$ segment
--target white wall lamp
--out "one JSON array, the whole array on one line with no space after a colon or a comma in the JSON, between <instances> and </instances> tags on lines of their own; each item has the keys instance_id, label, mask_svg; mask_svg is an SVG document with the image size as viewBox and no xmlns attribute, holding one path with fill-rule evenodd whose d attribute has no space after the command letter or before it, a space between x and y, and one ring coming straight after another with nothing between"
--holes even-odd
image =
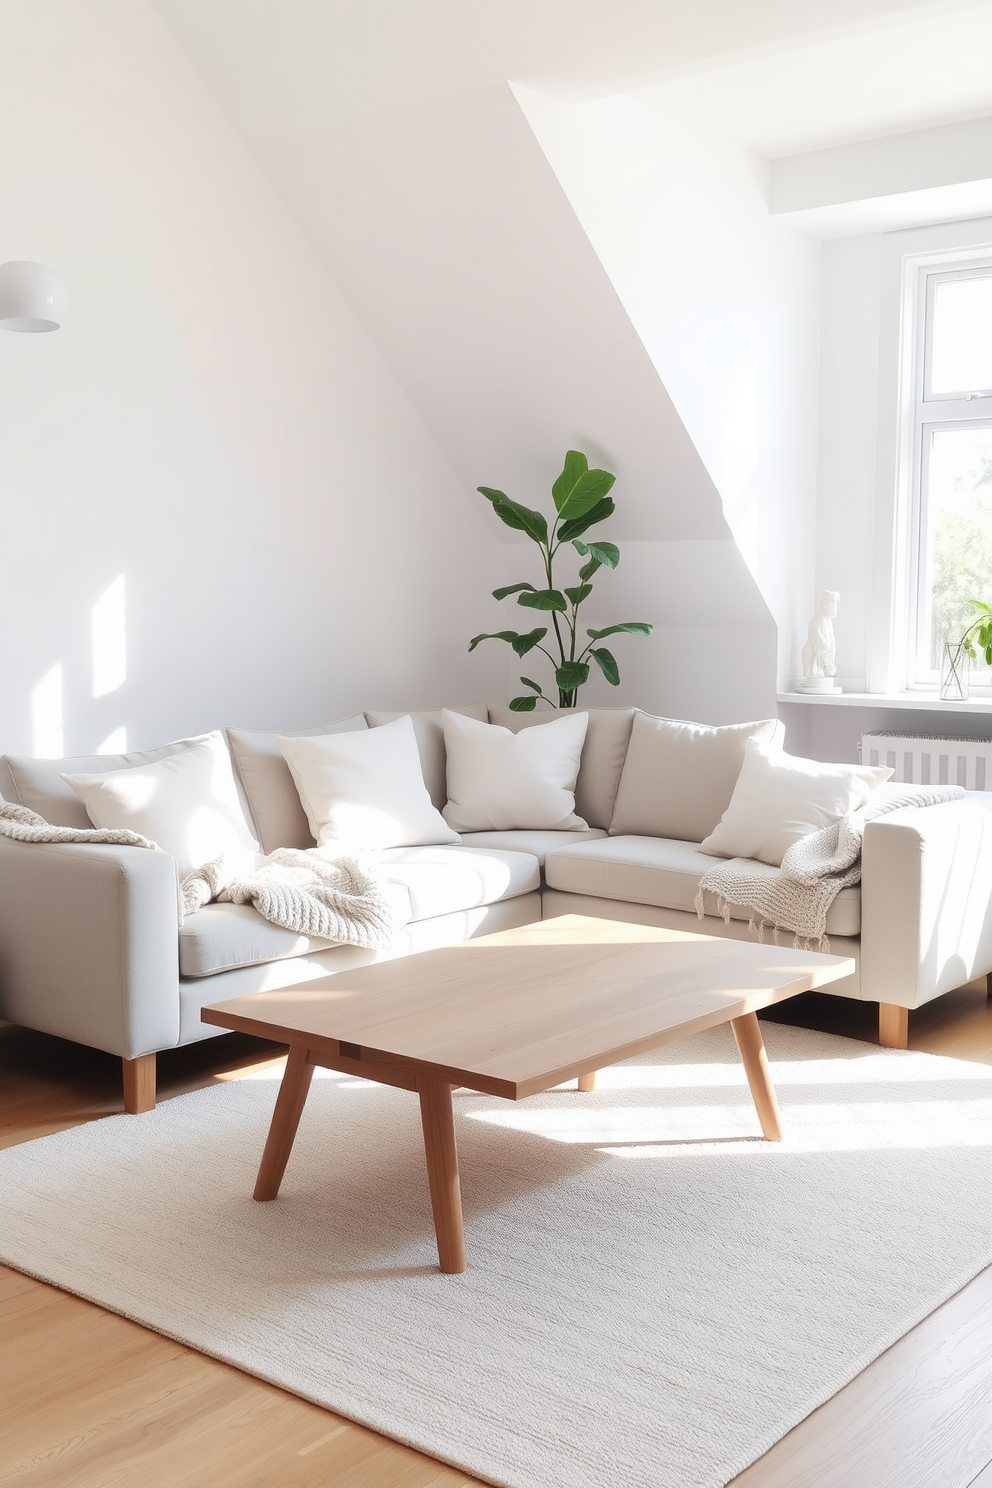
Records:
<instances>
[{"instance_id":1,"label":"white wall lamp","mask_svg":"<svg viewBox=\"0 0 992 1488\"><path fill-rule=\"evenodd\" d=\"M28 261L8 261L0 265L0 330L27 332L55 331L59 328L65 313L67 297L65 287L54 271L42 264Z\"/></svg>"}]
</instances>

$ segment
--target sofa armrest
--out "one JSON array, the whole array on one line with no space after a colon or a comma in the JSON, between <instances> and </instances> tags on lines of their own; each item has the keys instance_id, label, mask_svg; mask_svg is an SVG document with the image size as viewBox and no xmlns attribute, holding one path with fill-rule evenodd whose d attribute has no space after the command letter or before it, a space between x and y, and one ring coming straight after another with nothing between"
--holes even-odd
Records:
<instances>
[{"instance_id":1,"label":"sofa armrest","mask_svg":"<svg viewBox=\"0 0 992 1488\"><path fill-rule=\"evenodd\" d=\"M907 808L869 822L865 830L863 848L861 979L863 999L914 1008L992 969L992 793L984 792L934 806Z\"/></svg>"},{"instance_id":2,"label":"sofa armrest","mask_svg":"<svg viewBox=\"0 0 992 1488\"><path fill-rule=\"evenodd\" d=\"M22 843L0 836L0 1018L86 1044L128 1059L178 1044L180 1026L176 865L171 856L146 849L105 844Z\"/></svg>"}]
</instances>

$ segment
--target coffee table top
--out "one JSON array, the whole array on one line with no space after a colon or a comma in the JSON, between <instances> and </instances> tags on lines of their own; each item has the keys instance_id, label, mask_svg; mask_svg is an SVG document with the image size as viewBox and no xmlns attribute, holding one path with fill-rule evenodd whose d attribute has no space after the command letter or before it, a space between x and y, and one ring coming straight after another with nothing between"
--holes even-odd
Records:
<instances>
[{"instance_id":1,"label":"coffee table top","mask_svg":"<svg viewBox=\"0 0 992 1488\"><path fill-rule=\"evenodd\" d=\"M383 1065L402 1066L493 1094L517 1100L573 1077L839 979L855 969L852 959L622 922L569 915L322 978L298 987L246 996L203 1008L203 1021L339 1056L360 1057Z\"/></svg>"}]
</instances>

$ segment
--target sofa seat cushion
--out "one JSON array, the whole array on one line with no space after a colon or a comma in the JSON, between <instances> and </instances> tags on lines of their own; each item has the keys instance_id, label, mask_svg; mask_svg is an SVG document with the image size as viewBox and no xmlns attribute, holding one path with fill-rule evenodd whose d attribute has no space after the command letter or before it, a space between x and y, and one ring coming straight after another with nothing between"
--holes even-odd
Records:
<instances>
[{"instance_id":1,"label":"sofa seat cushion","mask_svg":"<svg viewBox=\"0 0 992 1488\"><path fill-rule=\"evenodd\" d=\"M700 852L697 845L683 840L640 836L619 836L596 842L578 843L548 852L545 864L546 879L552 889L692 912L701 875L721 860ZM860 886L841 890L828 913L826 925L827 935L857 936L861 927L861 903ZM715 896L707 895L705 902L706 914L719 914ZM750 910L738 906L731 908L732 918L748 920Z\"/></svg>"},{"instance_id":2,"label":"sofa seat cushion","mask_svg":"<svg viewBox=\"0 0 992 1488\"><path fill-rule=\"evenodd\" d=\"M369 854L369 861L389 882L403 888L409 896L411 921L416 921L496 903L538 889L540 885L540 868L536 857L529 853L442 845L384 849Z\"/></svg>"},{"instance_id":3,"label":"sofa seat cushion","mask_svg":"<svg viewBox=\"0 0 992 1488\"><path fill-rule=\"evenodd\" d=\"M590 828L582 831L530 830L485 831L461 834L462 846L469 847L528 853L536 857L542 869L547 853L561 847L581 841L607 839L606 830Z\"/></svg>"},{"instance_id":4,"label":"sofa seat cushion","mask_svg":"<svg viewBox=\"0 0 992 1488\"><path fill-rule=\"evenodd\" d=\"M207 977L217 973L305 955L327 948L336 943L287 930L266 920L251 906L226 903L212 903L187 917L179 934L179 965L181 977ZM398 926L406 924L410 918L409 898L402 886L390 884L389 897Z\"/></svg>"}]
</instances>

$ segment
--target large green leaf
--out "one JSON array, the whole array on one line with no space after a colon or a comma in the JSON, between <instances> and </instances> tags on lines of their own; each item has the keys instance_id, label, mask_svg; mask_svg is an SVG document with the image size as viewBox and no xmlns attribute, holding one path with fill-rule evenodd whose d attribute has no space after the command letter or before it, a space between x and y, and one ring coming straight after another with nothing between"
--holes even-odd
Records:
<instances>
[{"instance_id":1,"label":"large green leaf","mask_svg":"<svg viewBox=\"0 0 992 1488\"><path fill-rule=\"evenodd\" d=\"M580 478L588 472L588 461L585 455L578 451L570 450L565 455L563 471L551 488L556 510L561 514Z\"/></svg>"},{"instance_id":2,"label":"large green leaf","mask_svg":"<svg viewBox=\"0 0 992 1488\"><path fill-rule=\"evenodd\" d=\"M546 545L548 540L548 528L546 519L542 514L512 501L507 498L494 503L494 510L505 524L517 530L523 530L537 543Z\"/></svg>"},{"instance_id":3,"label":"large green leaf","mask_svg":"<svg viewBox=\"0 0 992 1488\"><path fill-rule=\"evenodd\" d=\"M653 632L653 624L638 622L628 622L607 627L603 629L587 629L587 635L594 640L602 639L610 635L620 633L625 633L648 636Z\"/></svg>"},{"instance_id":4,"label":"large green leaf","mask_svg":"<svg viewBox=\"0 0 992 1488\"><path fill-rule=\"evenodd\" d=\"M584 684L588 679L590 668L588 663L570 661L564 663L556 669L556 684L562 692L570 692Z\"/></svg>"},{"instance_id":5,"label":"large green leaf","mask_svg":"<svg viewBox=\"0 0 992 1488\"><path fill-rule=\"evenodd\" d=\"M520 696L515 698L511 699L509 706L511 711L525 712L533 711L536 707L537 700L536 696Z\"/></svg>"},{"instance_id":6,"label":"large green leaf","mask_svg":"<svg viewBox=\"0 0 992 1488\"><path fill-rule=\"evenodd\" d=\"M567 611L568 604L563 594L554 588L529 592L522 592L518 597L518 605L545 611Z\"/></svg>"},{"instance_id":7,"label":"large green leaf","mask_svg":"<svg viewBox=\"0 0 992 1488\"><path fill-rule=\"evenodd\" d=\"M514 650L518 657L522 657L535 647L547 634L547 627L540 627L526 634L519 635L511 643Z\"/></svg>"},{"instance_id":8,"label":"large green leaf","mask_svg":"<svg viewBox=\"0 0 992 1488\"><path fill-rule=\"evenodd\" d=\"M473 637L468 648L471 653L483 639L500 639L511 644L518 642L521 638L518 632L507 630L496 633L483 633Z\"/></svg>"},{"instance_id":9,"label":"large green leaf","mask_svg":"<svg viewBox=\"0 0 992 1488\"><path fill-rule=\"evenodd\" d=\"M501 600L509 595L525 590L533 591L535 586L528 582L523 582L501 587L491 592L494 598Z\"/></svg>"},{"instance_id":10,"label":"large green leaf","mask_svg":"<svg viewBox=\"0 0 992 1488\"><path fill-rule=\"evenodd\" d=\"M560 510L559 515L565 520L581 518L605 497L615 483L615 476L603 470L596 469L586 471L576 482Z\"/></svg>"},{"instance_id":11,"label":"large green leaf","mask_svg":"<svg viewBox=\"0 0 992 1488\"><path fill-rule=\"evenodd\" d=\"M620 552L618 547L614 544L606 542L595 542L587 544L579 541L574 541L573 545L578 553L582 556L589 555L600 565L614 569L618 566L620 559Z\"/></svg>"},{"instance_id":12,"label":"large green leaf","mask_svg":"<svg viewBox=\"0 0 992 1488\"><path fill-rule=\"evenodd\" d=\"M511 500L505 493L495 489L480 486L476 489L491 502L496 513L505 524L515 530L524 531L538 543L546 544L548 536L547 522L543 515Z\"/></svg>"},{"instance_id":13,"label":"large green leaf","mask_svg":"<svg viewBox=\"0 0 992 1488\"><path fill-rule=\"evenodd\" d=\"M585 600L592 591L593 586L588 583L584 583L577 587L571 587L564 590L565 595L576 608Z\"/></svg>"},{"instance_id":14,"label":"large green leaf","mask_svg":"<svg viewBox=\"0 0 992 1488\"><path fill-rule=\"evenodd\" d=\"M540 684L524 676L520 676L519 680L526 686L532 689L537 694L542 694L542 689Z\"/></svg>"},{"instance_id":15,"label":"large green leaf","mask_svg":"<svg viewBox=\"0 0 992 1488\"><path fill-rule=\"evenodd\" d=\"M563 542L569 542L579 537L591 527L611 516L616 508L612 497L605 497L582 516L574 519L564 521L558 530L557 536Z\"/></svg>"},{"instance_id":16,"label":"large green leaf","mask_svg":"<svg viewBox=\"0 0 992 1488\"><path fill-rule=\"evenodd\" d=\"M594 658L607 681L614 686L618 686L620 681L619 668L612 654L606 648L590 649L589 655Z\"/></svg>"}]
</instances>

